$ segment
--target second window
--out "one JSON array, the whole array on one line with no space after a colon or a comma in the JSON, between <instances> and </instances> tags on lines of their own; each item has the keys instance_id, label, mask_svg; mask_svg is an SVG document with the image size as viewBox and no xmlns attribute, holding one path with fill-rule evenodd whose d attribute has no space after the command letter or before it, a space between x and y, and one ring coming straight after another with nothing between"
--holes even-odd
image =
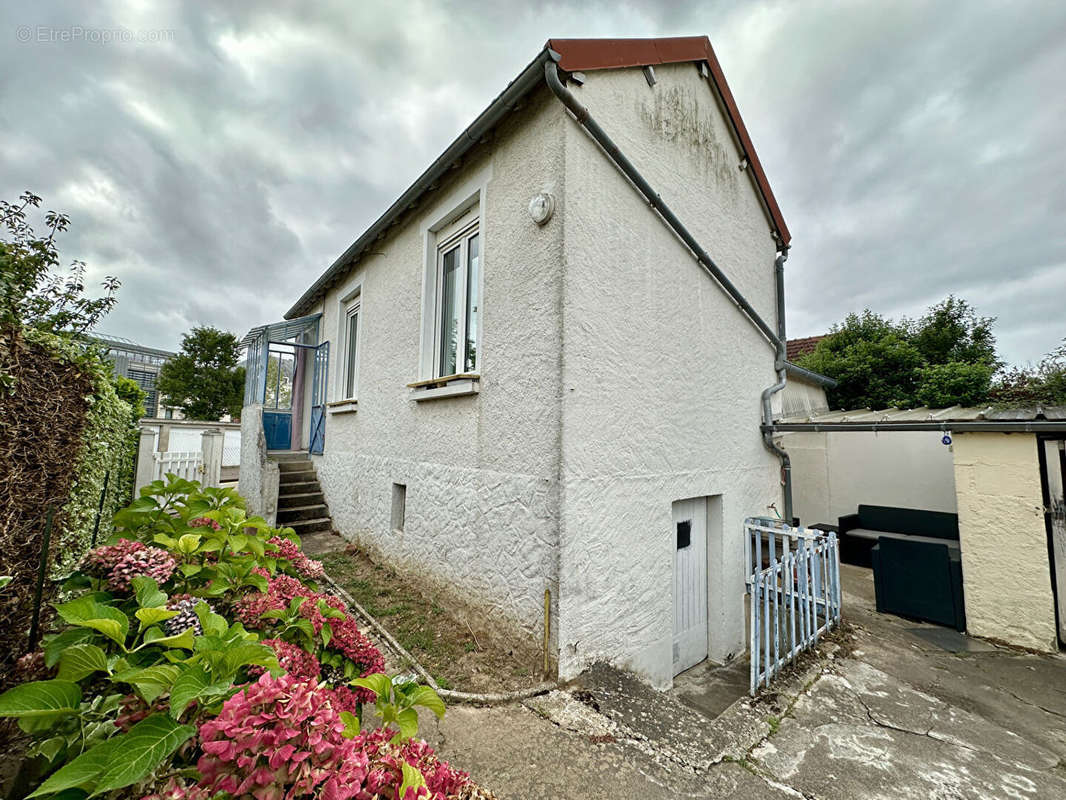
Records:
<instances>
[{"instance_id":1,"label":"second window","mask_svg":"<svg viewBox=\"0 0 1066 800\"><path fill-rule=\"evenodd\" d=\"M477 350L480 297L480 241L478 224L476 220L438 245L437 260L437 277L438 295L434 368L436 377L476 372L478 368L478 355Z\"/></svg>"}]
</instances>

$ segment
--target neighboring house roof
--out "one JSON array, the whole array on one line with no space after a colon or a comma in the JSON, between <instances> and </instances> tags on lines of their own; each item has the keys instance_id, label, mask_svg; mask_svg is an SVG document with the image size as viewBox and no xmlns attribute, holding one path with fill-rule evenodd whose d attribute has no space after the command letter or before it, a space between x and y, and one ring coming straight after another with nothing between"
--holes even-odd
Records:
<instances>
[{"instance_id":1,"label":"neighboring house roof","mask_svg":"<svg viewBox=\"0 0 1066 800\"><path fill-rule=\"evenodd\" d=\"M809 337L792 339L787 339L787 349L786 358L791 361L812 352L820 341L826 338L827 334Z\"/></svg>"},{"instance_id":2,"label":"neighboring house roof","mask_svg":"<svg viewBox=\"0 0 1066 800\"><path fill-rule=\"evenodd\" d=\"M746 157L773 227L782 245L788 245L791 237L719 63L706 36L642 39L550 39L537 56L390 207L327 269L288 311L285 316L291 318L307 313L311 307L361 256L372 243L386 235L390 227L398 223L404 213L416 207L424 194L435 189L451 169L458 166L463 156L480 142L483 136L514 108L523 96L544 83L543 64L551 60L557 61L563 71L571 72L689 62L705 63L742 150L742 157Z\"/></svg>"},{"instance_id":3,"label":"neighboring house roof","mask_svg":"<svg viewBox=\"0 0 1066 800\"><path fill-rule=\"evenodd\" d=\"M913 409L898 409L892 408L880 410L862 409L824 413L813 416L784 418L768 427L772 430L781 432L796 431L816 432L829 431L873 431L910 430L1019 432L1066 431L1066 406L1040 406L1021 408L969 407L953 406L940 409L922 407Z\"/></svg>"}]
</instances>

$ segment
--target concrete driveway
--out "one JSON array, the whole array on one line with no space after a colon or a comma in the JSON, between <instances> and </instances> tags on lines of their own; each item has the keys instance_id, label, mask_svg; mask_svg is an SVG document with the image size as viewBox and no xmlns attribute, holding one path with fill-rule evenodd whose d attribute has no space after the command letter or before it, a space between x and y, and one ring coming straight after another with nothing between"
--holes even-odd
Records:
<instances>
[{"instance_id":1,"label":"concrete driveway","mask_svg":"<svg viewBox=\"0 0 1066 800\"><path fill-rule=\"evenodd\" d=\"M739 671L703 670L710 690L701 693L688 675L673 692L657 693L624 673L597 667L573 686L520 704L493 708L451 707L443 724L427 719L422 731L443 755L503 799L710 797L753 798L1066 798L1066 658L1023 654L964 637L948 630L875 613L870 571L844 566L842 570L849 635L825 646L808 667L781 681L774 693L755 701L741 700L724 707L722 692L735 691Z\"/></svg>"}]
</instances>

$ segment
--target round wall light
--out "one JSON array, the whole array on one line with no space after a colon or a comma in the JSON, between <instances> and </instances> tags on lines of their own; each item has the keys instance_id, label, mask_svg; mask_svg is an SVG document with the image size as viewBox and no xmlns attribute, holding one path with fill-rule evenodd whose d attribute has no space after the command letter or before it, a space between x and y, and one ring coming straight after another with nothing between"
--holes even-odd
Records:
<instances>
[{"instance_id":1,"label":"round wall light","mask_svg":"<svg viewBox=\"0 0 1066 800\"><path fill-rule=\"evenodd\" d=\"M528 207L530 216L536 224L541 225L545 224L551 217L554 211L555 203L553 196L547 193L539 193L530 200Z\"/></svg>"}]
</instances>

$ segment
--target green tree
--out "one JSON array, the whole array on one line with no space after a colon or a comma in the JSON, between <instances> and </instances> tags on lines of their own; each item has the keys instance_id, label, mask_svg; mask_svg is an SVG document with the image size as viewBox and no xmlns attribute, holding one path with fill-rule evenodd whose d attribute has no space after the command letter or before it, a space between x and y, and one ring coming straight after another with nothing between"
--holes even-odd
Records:
<instances>
[{"instance_id":1,"label":"green tree","mask_svg":"<svg viewBox=\"0 0 1066 800\"><path fill-rule=\"evenodd\" d=\"M60 260L57 245L57 235L68 229L70 221L67 215L48 210L44 217L47 232L38 236L27 216L28 210L39 208L42 198L27 191L15 202L0 201L0 323L11 326L25 326L60 335L81 335L92 329L115 305L119 280L110 276L103 281L104 295L97 298L85 297L85 263L74 260L65 275L59 270Z\"/></svg>"},{"instance_id":2,"label":"green tree","mask_svg":"<svg viewBox=\"0 0 1066 800\"><path fill-rule=\"evenodd\" d=\"M239 416L243 397L244 369L237 366L240 352L240 345L235 335L209 326L197 326L183 336L181 352L161 367L156 387L170 404L179 406L188 418L203 420L217 420L227 413L234 417Z\"/></svg>"},{"instance_id":3,"label":"green tree","mask_svg":"<svg viewBox=\"0 0 1066 800\"><path fill-rule=\"evenodd\" d=\"M963 299L949 295L944 301L931 307L918 322L905 322L911 342L917 347L928 364L939 365L953 363L982 364L992 367L994 372L1001 364L996 353L995 339L992 329L995 322L995 317L978 317L974 309Z\"/></svg>"},{"instance_id":4,"label":"green tree","mask_svg":"<svg viewBox=\"0 0 1066 800\"><path fill-rule=\"evenodd\" d=\"M869 310L850 314L819 343L814 351L799 359L800 365L838 380L838 386L828 392L831 406L844 409L928 406L974 405L988 401L992 378L1001 364L997 356L993 331L994 318L980 317L965 300L951 296L933 306L918 320L892 321Z\"/></svg>"},{"instance_id":5,"label":"green tree","mask_svg":"<svg viewBox=\"0 0 1066 800\"><path fill-rule=\"evenodd\" d=\"M990 395L993 402L999 405L1014 406L1058 405L1066 406L1066 338L1061 345L1042 359L1038 365L1012 368L1001 372L993 384Z\"/></svg>"},{"instance_id":6,"label":"green tree","mask_svg":"<svg viewBox=\"0 0 1066 800\"><path fill-rule=\"evenodd\" d=\"M904 327L869 310L860 314L850 313L842 323L833 327L829 336L819 342L815 350L798 360L802 366L833 378L839 385L828 393L831 406L839 408L881 408L897 405L907 405L914 396L920 368L925 364L921 352L911 343Z\"/></svg>"}]
</instances>

